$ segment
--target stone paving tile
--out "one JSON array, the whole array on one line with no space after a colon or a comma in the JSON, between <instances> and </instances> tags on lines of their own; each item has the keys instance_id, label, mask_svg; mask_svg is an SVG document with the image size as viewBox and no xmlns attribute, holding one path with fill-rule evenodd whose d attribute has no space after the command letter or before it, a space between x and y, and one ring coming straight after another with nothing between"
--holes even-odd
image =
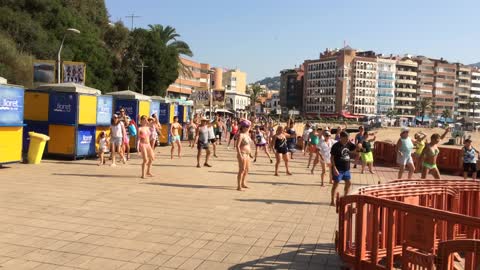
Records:
<instances>
[{"instance_id":1,"label":"stone paving tile","mask_svg":"<svg viewBox=\"0 0 480 270\"><path fill-rule=\"evenodd\" d=\"M140 159L134 154L129 164L112 168L108 166L98 167L95 160L61 161L44 160L40 165L12 164L1 170L0 194L0 269L135 269L294 269L338 269L342 262L334 251L334 234L337 224L335 209L329 206L330 185L321 188L319 170L312 176L306 167L306 159L299 153L290 163L293 176L273 177L273 166L260 155L258 163L253 164L248 179L251 189L241 193L235 190L237 164L233 151L219 145L217 158L212 159L212 168L195 168L195 152L185 147L182 159L169 160L168 148L159 148L160 154L153 167L156 177L145 180L139 179ZM396 178L396 168L375 167L376 174L360 174L358 169L352 171L354 189ZM447 179L459 179L453 176L443 176Z\"/></svg>"}]
</instances>

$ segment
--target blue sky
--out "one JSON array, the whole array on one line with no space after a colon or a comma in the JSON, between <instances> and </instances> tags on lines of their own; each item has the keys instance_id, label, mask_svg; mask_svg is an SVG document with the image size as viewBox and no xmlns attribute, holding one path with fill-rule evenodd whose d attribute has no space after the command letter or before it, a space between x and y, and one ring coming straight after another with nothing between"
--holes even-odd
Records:
<instances>
[{"instance_id":1,"label":"blue sky","mask_svg":"<svg viewBox=\"0 0 480 270\"><path fill-rule=\"evenodd\" d=\"M319 53L326 48L342 47L344 40L353 48L374 50L380 53L392 54L417 54L470 64L480 61L480 1L476 0L422 0L383 1L371 0L358 1L352 0L310 0L298 1L276 0L242 0L238 1L212 0L197 1L193 0L106 0L108 10L112 21L122 20L129 27L131 21L124 17L132 13L141 16L134 21L135 27L146 27L150 24L161 24L174 26L184 41L188 42L194 53L193 60L229 68L239 68L248 73L248 81L252 82L268 76L277 76L282 69L291 68L307 59L318 58Z\"/></svg>"}]
</instances>

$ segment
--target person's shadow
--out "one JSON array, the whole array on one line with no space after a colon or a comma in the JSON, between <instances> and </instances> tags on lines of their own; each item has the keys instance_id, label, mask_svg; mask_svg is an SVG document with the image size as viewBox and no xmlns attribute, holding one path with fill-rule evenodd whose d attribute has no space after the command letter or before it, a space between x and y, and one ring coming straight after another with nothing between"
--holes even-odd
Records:
<instances>
[{"instance_id":1,"label":"person's shadow","mask_svg":"<svg viewBox=\"0 0 480 270\"><path fill-rule=\"evenodd\" d=\"M342 269L343 264L339 257L335 251L334 244L330 243L322 243L318 244L292 245L286 245L282 247L292 251L265 257L255 260L240 263L229 268L229 270L250 269L255 269L259 270L264 269Z\"/></svg>"}]
</instances>

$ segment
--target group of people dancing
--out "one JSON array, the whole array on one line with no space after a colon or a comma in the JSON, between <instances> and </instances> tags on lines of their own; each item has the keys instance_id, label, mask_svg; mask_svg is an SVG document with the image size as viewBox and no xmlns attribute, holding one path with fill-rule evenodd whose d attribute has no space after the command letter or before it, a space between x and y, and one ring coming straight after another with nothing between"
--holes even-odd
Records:
<instances>
[{"instance_id":1,"label":"group of people dancing","mask_svg":"<svg viewBox=\"0 0 480 270\"><path fill-rule=\"evenodd\" d=\"M196 113L186 126L189 148L197 148L196 168L211 167L211 155L217 158L217 146L225 142L228 150L233 145L238 160L237 190L242 191L249 188L247 180L252 161L256 162L262 152L273 164L272 154L275 158L274 176L279 176L280 166L283 160L286 176L292 175L288 162L294 158L298 143L297 138L303 140L303 156L308 155L307 167L313 176L319 163L321 170L321 187L327 182L332 184L331 195L331 204L334 205L334 197L340 181L345 181L344 194L348 194L351 184L350 166L352 162L355 169L360 164L362 175L367 169L370 174L375 174L373 166L374 160L372 144L376 141L376 132L366 132L363 126L358 126L358 132L352 139L347 131L347 124L340 125L336 128L305 123L302 135L297 137L296 124L291 119L284 125L265 118L257 118L252 115L249 119L231 117L223 118L220 114L208 119ZM132 136L138 136L136 146L142 158L141 178L152 177L152 164L155 159L155 148L159 142L160 137L171 136L170 158L174 159L175 147L177 156L181 159L182 151L181 138L183 127L178 121L178 117L174 117L173 122L169 127L168 134L163 135L161 126L155 113L151 116L141 115L138 127L128 116L123 108L112 117L109 137L106 132L101 132L98 138L99 150L99 166L106 163L105 153L110 151L111 166L116 166L116 154L120 156L121 162L126 163L130 157L129 154L131 145L128 139ZM409 128L402 128L396 145L399 168L398 178L402 180L404 172L408 171L408 179L412 178L418 167L424 180L431 173L435 179L440 179L440 173L437 166L438 146L451 129L447 127L443 134L433 134L427 144L425 133L419 132L414 135L414 139L409 138ZM464 148L464 165L465 179L470 172L476 179L476 156L479 152L471 146L471 140L466 140ZM202 153L206 154L202 163ZM252 144L255 148L255 152L252 151Z\"/></svg>"}]
</instances>

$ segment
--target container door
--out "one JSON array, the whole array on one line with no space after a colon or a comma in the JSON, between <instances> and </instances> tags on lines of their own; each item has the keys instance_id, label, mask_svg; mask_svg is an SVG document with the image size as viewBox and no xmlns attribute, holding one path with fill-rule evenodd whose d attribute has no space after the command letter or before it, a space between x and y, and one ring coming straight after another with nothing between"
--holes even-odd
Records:
<instances>
[{"instance_id":1,"label":"container door","mask_svg":"<svg viewBox=\"0 0 480 270\"><path fill-rule=\"evenodd\" d=\"M113 97L111 96L98 96L97 99L97 118L96 122L97 126L109 126L110 124L111 118L113 115Z\"/></svg>"},{"instance_id":2,"label":"container door","mask_svg":"<svg viewBox=\"0 0 480 270\"><path fill-rule=\"evenodd\" d=\"M77 123L78 101L78 95L73 93L51 92L49 98L49 123L53 124L76 125Z\"/></svg>"},{"instance_id":3,"label":"container door","mask_svg":"<svg viewBox=\"0 0 480 270\"><path fill-rule=\"evenodd\" d=\"M41 121L48 121L49 103L49 94L47 93L30 91L26 91L24 98L25 98L24 103L24 120Z\"/></svg>"},{"instance_id":4,"label":"container door","mask_svg":"<svg viewBox=\"0 0 480 270\"><path fill-rule=\"evenodd\" d=\"M28 132L34 132L49 136L49 127L47 122L26 121L25 124L26 124L24 128L23 129L23 145L22 150L24 153L28 152L29 142L30 144L30 138ZM48 146L48 142L47 140L47 144Z\"/></svg>"},{"instance_id":5,"label":"container door","mask_svg":"<svg viewBox=\"0 0 480 270\"><path fill-rule=\"evenodd\" d=\"M133 100L117 99L115 102L115 109L114 113L119 112L120 108L124 108L126 112L127 115L132 119L138 122L137 120L138 110L138 100Z\"/></svg>"},{"instance_id":6,"label":"container door","mask_svg":"<svg viewBox=\"0 0 480 270\"><path fill-rule=\"evenodd\" d=\"M17 126L15 127L0 127L0 164L5 163L16 162L21 161L22 151L22 126Z\"/></svg>"},{"instance_id":7,"label":"container door","mask_svg":"<svg viewBox=\"0 0 480 270\"><path fill-rule=\"evenodd\" d=\"M166 103L161 103L160 106L159 113L158 118L159 116L159 122L162 124L167 124L169 123L170 115L170 104Z\"/></svg>"},{"instance_id":8,"label":"container door","mask_svg":"<svg viewBox=\"0 0 480 270\"><path fill-rule=\"evenodd\" d=\"M97 115L96 117L97 109L97 98L96 96L86 95L79 95L79 122L77 123L84 125L96 125Z\"/></svg>"},{"instance_id":9,"label":"container door","mask_svg":"<svg viewBox=\"0 0 480 270\"><path fill-rule=\"evenodd\" d=\"M158 101L152 101L150 105L150 116L154 114L158 115L157 116L158 118L160 107L160 102Z\"/></svg>"},{"instance_id":10,"label":"container door","mask_svg":"<svg viewBox=\"0 0 480 270\"><path fill-rule=\"evenodd\" d=\"M138 119L136 119L137 124L139 122L139 118L143 115L149 117L150 109L150 101L139 101L139 104Z\"/></svg>"},{"instance_id":11,"label":"container door","mask_svg":"<svg viewBox=\"0 0 480 270\"><path fill-rule=\"evenodd\" d=\"M13 87L4 85L0 85L0 126L23 126L24 100L24 89L19 87Z\"/></svg>"},{"instance_id":12,"label":"container door","mask_svg":"<svg viewBox=\"0 0 480 270\"><path fill-rule=\"evenodd\" d=\"M96 128L93 126L79 126L77 131L76 146L76 155L77 157L84 156L91 156L95 155L96 151L95 146L95 138Z\"/></svg>"}]
</instances>

